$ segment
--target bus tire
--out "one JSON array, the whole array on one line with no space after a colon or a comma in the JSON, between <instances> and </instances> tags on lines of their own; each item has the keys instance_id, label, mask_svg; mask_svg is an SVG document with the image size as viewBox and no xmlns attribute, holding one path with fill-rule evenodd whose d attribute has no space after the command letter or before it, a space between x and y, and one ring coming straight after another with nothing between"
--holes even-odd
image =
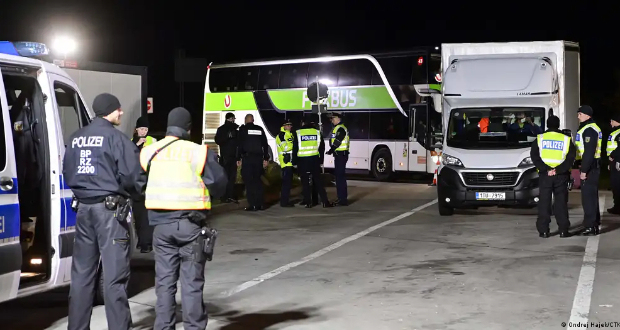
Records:
<instances>
[{"instance_id":1,"label":"bus tire","mask_svg":"<svg viewBox=\"0 0 620 330\"><path fill-rule=\"evenodd\" d=\"M439 201L438 204L438 208L440 216L452 216L454 213L454 208L450 207L447 203Z\"/></svg>"},{"instance_id":2,"label":"bus tire","mask_svg":"<svg viewBox=\"0 0 620 330\"><path fill-rule=\"evenodd\" d=\"M374 177L379 181L386 181L390 179L393 173L392 164L392 156L390 150L387 148L379 148L374 154L372 158L371 171Z\"/></svg>"},{"instance_id":3,"label":"bus tire","mask_svg":"<svg viewBox=\"0 0 620 330\"><path fill-rule=\"evenodd\" d=\"M101 259L100 259L96 277L96 282L95 284L96 286L94 304L96 306L100 305L104 305L104 287L105 289L103 274L103 270L102 263Z\"/></svg>"}]
</instances>

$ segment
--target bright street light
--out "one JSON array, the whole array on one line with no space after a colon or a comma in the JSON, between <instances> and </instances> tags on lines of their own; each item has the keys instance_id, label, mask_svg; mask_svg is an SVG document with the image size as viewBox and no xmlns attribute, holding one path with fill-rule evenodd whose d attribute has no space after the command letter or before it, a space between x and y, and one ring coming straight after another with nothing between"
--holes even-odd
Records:
<instances>
[{"instance_id":1,"label":"bright street light","mask_svg":"<svg viewBox=\"0 0 620 330\"><path fill-rule=\"evenodd\" d=\"M72 53L76 50L77 46L75 40L72 39L67 37L59 37L54 40L53 45L54 50L62 54L66 58L67 55Z\"/></svg>"}]
</instances>

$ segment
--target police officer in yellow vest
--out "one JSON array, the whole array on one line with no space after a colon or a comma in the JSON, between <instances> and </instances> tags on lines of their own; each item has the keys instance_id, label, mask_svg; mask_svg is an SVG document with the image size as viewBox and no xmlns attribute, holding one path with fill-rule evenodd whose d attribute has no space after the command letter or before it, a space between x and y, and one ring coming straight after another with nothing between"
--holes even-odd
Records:
<instances>
[{"instance_id":1,"label":"police officer in yellow vest","mask_svg":"<svg viewBox=\"0 0 620 330\"><path fill-rule=\"evenodd\" d=\"M321 132L313 126L309 120L304 120L304 125L300 129L296 131L296 139L294 139L293 152L293 163L297 165L302 177L302 188L304 199L305 207L310 209L313 205L311 199L311 192L309 182L311 175L314 187L315 185L324 208L333 206L329 201L323 184L321 180L321 164L323 164L323 153L325 148L325 144Z\"/></svg>"},{"instance_id":2,"label":"police officer in yellow vest","mask_svg":"<svg viewBox=\"0 0 620 330\"><path fill-rule=\"evenodd\" d=\"M598 189L600 174L600 163L602 139L602 131L592 118L593 114L593 110L589 105L584 105L579 108L578 115L580 126L575 138L575 143L578 151L576 159L581 162L580 171L582 204L584 212L584 218L583 225L585 229L582 233L583 236L599 235L600 215L598 197Z\"/></svg>"},{"instance_id":3,"label":"police officer in yellow vest","mask_svg":"<svg viewBox=\"0 0 620 330\"><path fill-rule=\"evenodd\" d=\"M286 120L283 124L281 131L276 138L276 143L279 161L282 172L282 183L280 203L280 207L294 207L294 204L290 202L289 198L290 196L290 191L292 187L293 171L293 152L294 136L291 131L292 123L290 120Z\"/></svg>"},{"instance_id":4,"label":"police officer in yellow vest","mask_svg":"<svg viewBox=\"0 0 620 330\"><path fill-rule=\"evenodd\" d=\"M612 131L608 138L606 150L610 161L610 178L613 195L614 205L612 208L607 209L608 213L613 214L620 214L620 149L617 148L620 141L620 114L613 114L611 121Z\"/></svg>"},{"instance_id":5,"label":"police officer in yellow vest","mask_svg":"<svg viewBox=\"0 0 620 330\"><path fill-rule=\"evenodd\" d=\"M177 279L181 278L181 288L183 320L186 329L205 329L207 325L207 312L203 301L204 273L207 255L204 251L205 239L203 228L213 198L219 198L225 193L227 182L226 173L218 162L216 153L208 149L207 145L200 145L189 141L191 122L190 112L183 108L175 108L168 115L167 133L164 139L142 149L140 156L141 167L148 175L145 194L145 204L148 211L150 224L155 226L153 238L154 242L156 281L155 285L157 300L154 330L175 329L176 319L176 309L175 294L177 290Z\"/></svg>"},{"instance_id":6,"label":"police officer in yellow vest","mask_svg":"<svg viewBox=\"0 0 620 330\"><path fill-rule=\"evenodd\" d=\"M152 251L152 245L153 227L149 225L147 211L144 204L144 200L136 200L133 205L133 217L137 233L138 240L137 245L141 253L147 253ZM135 132L132 140L140 150L144 147L152 144L157 141L154 137L148 136L149 126L148 118L145 116L141 116L136 122Z\"/></svg>"},{"instance_id":7,"label":"police officer in yellow vest","mask_svg":"<svg viewBox=\"0 0 620 330\"><path fill-rule=\"evenodd\" d=\"M572 142L570 137L562 133L559 129L560 125L560 121L558 117L552 115L547 120L548 131L538 135L536 141L532 144L531 153L531 158L539 173L539 192L538 217L536 225L540 237L545 238L550 237L551 207L552 194L555 197L554 212L559 229L560 237L570 237L569 233L570 223L568 215L568 182L570 178L570 172L576 156L576 149Z\"/></svg>"},{"instance_id":8,"label":"police officer in yellow vest","mask_svg":"<svg viewBox=\"0 0 620 330\"><path fill-rule=\"evenodd\" d=\"M331 121L334 126L330 139L330 150L325 154L330 155L334 154L334 162L335 167L334 172L336 184L337 195L337 199L334 203L335 206L348 206L348 199L346 175L346 165L349 155L349 135L348 130L345 125L341 122L342 118L340 113L332 113Z\"/></svg>"}]
</instances>

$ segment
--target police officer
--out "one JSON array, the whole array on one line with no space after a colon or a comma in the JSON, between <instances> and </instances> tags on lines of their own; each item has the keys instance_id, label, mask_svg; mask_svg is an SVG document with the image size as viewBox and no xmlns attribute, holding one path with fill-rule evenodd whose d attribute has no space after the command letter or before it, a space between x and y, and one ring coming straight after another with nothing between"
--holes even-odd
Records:
<instances>
[{"instance_id":1,"label":"police officer","mask_svg":"<svg viewBox=\"0 0 620 330\"><path fill-rule=\"evenodd\" d=\"M227 113L225 123L216 130L215 141L218 145L220 149L220 163L226 171L228 180L228 185L226 190L226 194L222 197L222 202L229 203L239 203L235 195L234 188L237 176L237 166L236 159L238 130L239 126L235 122L235 115L232 113Z\"/></svg>"},{"instance_id":2,"label":"police officer","mask_svg":"<svg viewBox=\"0 0 620 330\"><path fill-rule=\"evenodd\" d=\"M580 126L575 139L575 143L578 150L576 159L581 161L580 173L581 183L581 192L584 215L584 219L583 224L585 228L581 235L588 236L599 235L600 215L598 197L598 187L600 175L600 160L601 154L602 134L601 130L592 118L593 114L593 109L587 105L582 105L578 111L578 118L580 122Z\"/></svg>"},{"instance_id":3,"label":"police officer","mask_svg":"<svg viewBox=\"0 0 620 330\"><path fill-rule=\"evenodd\" d=\"M537 140L532 144L531 153L531 158L539 173L539 192L538 219L536 224L540 237L545 238L550 237L549 228L551 220L551 206L552 194L555 198L554 205L554 211L560 234L560 237L570 237L569 232L570 224L568 214L568 182L570 178L570 171L576 156L576 149L572 142L570 137L562 133L559 129L560 125L560 121L558 117L552 115L547 120L547 131L537 136Z\"/></svg>"},{"instance_id":4,"label":"police officer","mask_svg":"<svg viewBox=\"0 0 620 330\"><path fill-rule=\"evenodd\" d=\"M298 167L302 177L302 187L306 208L312 208L310 185L310 180L309 176L312 176L312 183L316 188L321 199L322 204L324 208L333 206L328 199L325 189L321 180L321 164L323 164L323 153L325 148L325 144L321 132L308 122L297 131L293 147L294 162Z\"/></svg>"},{"instance_id":5,"label":"police officer","mask_svg":"<svg viewBox=\"0 0 620 330\"><path fill-rule=\"evenodd\" d=\"M131 329L131 315L127 295L127 286L129 278L130 247L129 226L119 209L126 209L128 197L136 199L145 183L140 171L138 148L122 132L114 127L120 124L123 112L119 100L113 95L105 93L97 96L93 102L93 109L97 117L88 125L75 132L70 138L64 157L63 174L66 182L79 202L74 242L69 306L68 329L89 329L97 270L100 255L103 264L104 276L104 297L107 322L110 329Z\"/></svg>"},{"instance_id":6,"label":"police officer","mask_svg":"<svg viewBox=\"0 0 620 330\"><path fill-rule=\"evenodd\" d=\"M206 225L207 213L211 208L211 197L218 198L225 192L227 181L225 172L217 161L217 154L209 150L207 146L190 142L191 115L185 108L176 108L169 112L166 137L160 141L142 149L140 159L142 169L148 173L145 204L149 212L149 221L154 227L154 242L157 304L154 330L174 329L176 322L176 302L177 282L180 276L183 311L183 320L185 329L206 329L208 318L206 309L203 301L204 273L207 256L204 250L205 240L202 227Z\"/></svg>"},{"instance_id":7,"label":"police officer","mask_svg":"<svg viewBox=\"0 0 620 330\"><path fill-rule=\"evenodd\" d=\"M348 204L346 173L346 164L348 160L349 150L349 134L347 128L341 121L341 114L337 113L332 113L331 121L334 126L331 134L330 143L330 150L325 154L330 155L334 154L335 167L334 171L336 183L337 199L334 203L335 206L347 206Z\"/></svg>"},{"instance_id":8,"label":"police officer","mask_svg":"<svg viewBox=\"0 0 620 330\"><path fill-rule=\"evenodd\" d=\"M264 128L254 124L254 116L248 113L245 117L245 124L239 128L239 144L237 150L237 166L243 165L241 169L241 175L246 187L247 200L249 205L244 209L247 211L256 211L264 209L263 202L264 193L263 184L261 178L263 171L267 166L269 158L269 149Z\"/></svg>"},{"instance_id":9,"label":"police officer","mask_svg":"<svg viewBox=\"0 0 620 330\"><path fill-rule=\"evenodd\" d=\"M610 162L610 178L613 195L614 205L612 208L607 209L608 213L613 214L620 214L620 152L617 147L620 140L620 114L616 114L612 116L611 122L612 130L613 130L609 136L606 149Z\"/></svg>"},{"instance_id":10,"label":"police officer","mask_svg":"<svg viewBox=\"0 0 620 330\"><path fill-rule=\"evenodd\" d=\"M290 196L290 191L292 187L293 171L293 146L294 136L291 131L292 123L290 120L286 120L283 124L281 131L276 138L276 142L279 161L282 171L282 182L280 204L281 207L294 207L294 204L290 202L289 198Z\"/></svg>"},{"instance_id":11,"label":"police officer","mask_svg":"<svg viewBox=\"0 0 620 330\"><path fill-rule=\"evenodd\" d=\"M308 183L310 187L311 193L311 199L310 197L311 206L316 206L319 204L319 200L318 191L316 185L312 183L312 175L306 171L308 175L307 174ZM294 154L294 166L297 170L300 178L304 177L299 170L298 164L296 162L297 157L295 152ZM310 126L318 129L318 125L311 119L307 119ZM298 205L305 206L309 204L305 201L302 197L302 201ZM304 127L306 124L302 116L302 119L300 123L300 127Z\"/></svg>"},{"instance_id":12,"label":"police officer","mask_svg":"<svg viewBox=\"0 0 620 330\"><path fill-rule=\"evenodd\" d=\"M141 195L141 198L133 202L133 217L135 220L136 229L138 238L137 246L140 250L141 253L147 253L152 251L153 227L149 225L147 211L144 204L144 200ZM158 140L148 135L149 127L148 117L142 115L136 122L136 127L132 141L135 143L139 150L157 141Z\"/></svg>"}]
</instances>

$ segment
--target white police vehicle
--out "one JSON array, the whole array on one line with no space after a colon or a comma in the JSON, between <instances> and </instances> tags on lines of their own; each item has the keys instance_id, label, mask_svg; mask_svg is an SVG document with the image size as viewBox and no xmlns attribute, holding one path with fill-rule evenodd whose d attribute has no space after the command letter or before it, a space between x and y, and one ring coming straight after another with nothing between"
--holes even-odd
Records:
<instances>
[{"instance_id":1,"label":"white police vehicle","mask_svg":"<svg viewBox=\"0 0 620 330\"><path fill-rule=\"evenodd\" d=\"M29 42L0 42L0 108L2 110L0 144L0 302L68 285L71 280L71 268L76 220L76 213L71 209L72 192L64 183L62 172L64 153L70 135L79 128L89 124L94 115L86 104L76 84L65 71L48 61L49 52L45 44ZM101 268L100 264L98 275L98 287L95 303L102 303Z\"/></svg>"}]
</instances>

